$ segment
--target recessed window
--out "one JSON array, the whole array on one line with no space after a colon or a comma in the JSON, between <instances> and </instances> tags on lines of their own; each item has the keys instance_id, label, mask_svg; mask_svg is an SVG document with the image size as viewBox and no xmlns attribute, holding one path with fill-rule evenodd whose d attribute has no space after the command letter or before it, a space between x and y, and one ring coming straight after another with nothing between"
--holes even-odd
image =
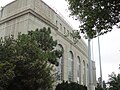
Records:
<instances>
[{"instance_id":1,"label":"recessed window","mask_svg":"<svg viewBox=\"0 0 120 90\"><path fill-rule=\"evenodd\" d=\"M66 28L64 26L64 34L66 34Z\"/></svg>"},{"instance_id":2,"label":"recessed window","mask_svg":"<svg viewBox=\"0 0 120 90\"><path fill-rule=\"evenodd\" d=\"M80 79L81 81L80 74L81 70L80 69L80 57L78 55L77 60L77 81L80 85Z\"/></svg>"},{"instance_id":3,"label":"recessed window","mask_svg":"<svg viewBox=\"0 0 120 90\"><path fill-rule=\"evenodd\" d=\"M60 22L60 31L62 31L62 24Z\"/></svg>"},{"instance_id":4,"label":"recessed window","mask_svg":"<svg viewBox=\"0 0 120 90\"><path fill-rule=\"evenodd\" d=\"M64 70L63 72L64 68L64 56L63 58L64 53L64 51L62 55L58 60L59 64L57 67L57 80L63 80L63 76ZM61 51L63 51L63 48L61 44L58 44L57 49Z\"/></svg>"},{"instance_id":5,"label":"recessed window","mask_svg":"<svg viewBox=\"0 0 120 90\"><path fill-rule=\"evenodd\" d=\"M57 27L58 22L56 19L56 25Z\"/></svg>"},{"instance_id":6,"label":"recessed window","mask_svg":"<svg viewBox=\"0 0 120 90\"><path fill-rule=\"evenodd\" d=\"M69 82L73 81L73 55L72 51L70 51L68 57L68 80Z\"/></svg>"},{"instance_id":7,"label":"recessed window","mask_svg":"<svg viewBox=\"0 0 120 90\"><path fill-rule=\"evenodd\" d=\"M83 59L83 84L86 85L86 72L85 65L85 61Z\"/></svg>"}]
</instances>

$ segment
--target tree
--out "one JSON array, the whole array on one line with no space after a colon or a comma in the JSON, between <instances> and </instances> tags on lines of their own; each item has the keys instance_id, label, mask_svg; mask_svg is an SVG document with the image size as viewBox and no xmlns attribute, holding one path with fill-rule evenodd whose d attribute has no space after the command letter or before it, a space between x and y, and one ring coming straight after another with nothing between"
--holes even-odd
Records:
<instances>
[{"instance_id":1,"label":"tree","mask_svg":"<svg viewBox=\"0 0 120 90\"><path fill-rule=\"evenodd\" d=\"M69 9L71 12L71 14L70 15L74 17L81 22L80 27L79 25L81 33L85 34L86 37L87 35L88 41L88 55L89 65L91 68L90 61L91 60L90 41L91 39L104 34L111 31L115 25L119 27L120 19L120 0L65 0L67 1L69 5ZM89 77L91 78L91 71ZM91 86L90 89L92 89ZM101 85L102 87L102 82Z\"/></svg>"},{"instance_id":2,"label":"tree","mask_svg":"<svg viewBox=\"0 0 120 90\"><path fill-rule=\"evenodd\" d=\"M57 65L58 64L57 60L61 57L62 53L63 52L55 50L56 44L57 46L57 41L53 41L52 35L51 37L50 35L51 33L50 28L47 29L45 28L41 29L37 29L34 31L29 31L28 34L19 34L17 39L13 39L15 38L13 36L5 37L4 41L2 38L0 41L0 90L38 90L39 88L42 90L50 90L54 81L54 75L50 72L53 72L53 65Z\"/></svg>"},{"instance_id":3,"label":"tree","mask_svg":"<svg viewBox=\"0 0 120 90\"><path fill-rule=\"evenodd\" d=\"M14 52L12 51L16 50L14 48L15 45L14 44L13 45L14 41L12 37L10 38L5 38L4 42L2 38L0 40L0 90L8 90L6 88L11 80L13 79L15 75L13 69L14 71L15 65L9 61L13 60L12 59Z\"/></svg>"},{"instance_id":4,"label":"tree","mask_svg":"<svg viewBox=\"0 0 120 90\"><path fill-rule=\"evenodd\" d=\"M95 90L103 90L103 89L99 83L97 83L97 88L96 86Z\"/></svg>"},{"instance_id":5,"label":"tree","mask_svg":"<svg viewBox=\"0 0 120 90\"><path fill-rule=\"evenodd\" d=\"M109 88L109 90L120 90L120 74L116 75L117 74L113 73L110 75L108 76L110 77L108 82Z\"/></svg>"},{"instance_id":6,"label":"tree","mask_svg":"<svg viewBox=\"0 0 120 90\"><path fill-rule=\"evenodd\" d=\"M100 82L101 81L98 81L97 86L95 89L96 90L107 90L106 84L104 80L103 82L103 88L101 87Z\"/></svg>"},{"instance_id":7,"label":"tree","mask_svg":"<svg viewBox=\"0 0 120 90\"><path fill-rule=\"evenodd\" d=\"M86 86L80 85L79 84L75 82L70 82L69 84L66 80L66 83L64 80L63 82L58 84L55 89L56 90L87 90L87 87Z\"/></svg>"},{"instance_id":8,"label":"tree","mask_svg":"<svg viewBox=\"0 0 120 90\"><path fill-rule=\"evenodd\" d=\"M103 82L103 90L107 90L107 86L104 80Z\"/></svg>"},{"instance_id":9,"label":"tree","mask_svg":"<svg viewBox=\"0 0 120 90\"><path fill-rule=\"evenodd\" d=\"M80 31L86 35L90 38L92 39L93 38L99 35L102 35L106 33L111 31L114 25L117 25L118 26L119 21L120 23L120 0L65 0L67 1L69 5L69 9L71 12L71 14L69 15L75 16L77 20L79 20L81 23L80 27Z\"/></svg>"}]
</instances>

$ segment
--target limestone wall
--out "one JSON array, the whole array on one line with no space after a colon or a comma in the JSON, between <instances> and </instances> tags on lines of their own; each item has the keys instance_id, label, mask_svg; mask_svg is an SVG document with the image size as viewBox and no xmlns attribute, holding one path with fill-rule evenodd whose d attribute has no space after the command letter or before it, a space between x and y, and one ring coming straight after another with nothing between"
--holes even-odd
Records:
<instances>
[{"instance_id":1,"label":"limestone wall","mask_svg":"<svg viewBox=\"0 0 120 90\"><path fill-rule=\"evenodd\" d=\"M83 84L83 80L85 85L87 85L87 80L88 80L87 76L88 74L87 67L88 63L87 54L87 46L83 41L82 39L80 40L75 44L74 45L73 38L70 34L73 30L72 28L65 20L46 4L43 1L39 0L15 0L15 1L9 4L4 7L3 8L0 14L1 15L0 22L0 37L9 36L7 35L13 34L16 38L18 34L18 32L25 33L27 33L27 31L34 30L37 28L50 27L51 29L53 38L58 41L58 44L61 44L64 50L64 76L63 74L64 80L68 80L68 60L69 56L68 55L69 51L72 51L74 56L74 69L73 80L76 81L77 81L77 58L79 55L80 59L80 74L81 72L80 79L80 84ZM83 69L83 67L85 67L85 72ZM85 65L82 63L85 62ZM84 71L85 74L83 74ZM85 79L83 78L84 76L85 78Z\"/></svg>"}]
</instances>

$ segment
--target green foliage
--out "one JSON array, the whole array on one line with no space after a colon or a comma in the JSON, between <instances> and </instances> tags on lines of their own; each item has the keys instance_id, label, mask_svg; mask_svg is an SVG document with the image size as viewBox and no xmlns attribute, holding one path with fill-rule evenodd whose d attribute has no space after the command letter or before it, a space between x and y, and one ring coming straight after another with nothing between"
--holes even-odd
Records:
<instances>
[{"instance_id":1,"label":"green foliage","mask_svg":"<svg viewBox=\"0 0 120 90\"><path fill-rule=\"evenodd\" d=\"M103 82L103 90L107 90L107 86L104 80Z\"/></svg>"},{"instance_id":2,"label":"green foliage","mask_svg":"<svg viewBox=\"0 0 120 90\"><path fill-rule=\"evenodd\" d=\"M81 40L81 38L80 34L78 30L75 30L71 33L69 34L72 36L74 44L75 43L76 44L77 43L80 38Z\"/></svg>"},{"instance_id":3,"label":"green foliage","mask_svg":"<svg viewBox=\"0 0 120 90\"><path fill-rule=\"evenodd\" d=\"M95 90L107 90L106 84L104 80L103 83L103 89L101 86L100 82L97 83L97 88L96 86Z\"/></svg>"},{"instance_id":4,"label":"green foliage","mask_svg":"<svg viewBox=\"0 0 120 90\"><path fill-rule=\"evenodd\" d=\"M47 28L45 28L38 30L37 28L36 31L29 31L28 34L19 34L18 38L16 40L12 37L14 36L5 37L3 41L3 39L0 40L0 90L38 90L38 88L40 88L44 90L50 90L54 81L53 74L51 74L51 73L53 69L53 65L57 65L57 58L59 58L60 57L62 53L61 52L54 49L58 42L52 40L54 39L50 36L51 33L50 28L46 29Z\"/></svg>"},{"instance_id":5,"label":"green foliage","mask_svg":"<svg viewBox=\"0 0 120 90\"><path fill-rule=\"evenodd\" d=\"M76 17L76 19L78 19L81 23L80 27L80 31L86 35L90 38L93 38L99 35L103 35L103 34L111 31L114 25L118 25L118 24L120 21L120 0L65 0L68 2L69 6L69 10L71 11L71 15Z\"/></svg>"},{"instance_id":6,"label":"green foliage","mask_svg":"<svg viewBox=\"0 0 120 90\"><path fill-rule=\"evenodd\" d=\"M97 83L97 88L96 86L95 90L103 90L103 89L99 83Z\"/></svg>"},{"instance_id":7,"label":"green foliage","mask_svg":"<svg viewBox=\"0 0 120 90\"><path fill-rule=\"evenodd\" d=\"M109 90L120 90L120 74L116 75L117 74L113 73L110 75L108 76L110 77L108 82L109 88Z\"/></svg>"},{"instance_id":8,"label":"green foliage","mask_svg":"<svg viewBox=\"0 0 120 90\"><path fill-rule=\"evenodd\" d=\"M14 70L13 72L14 66L15 65L13 65L6 61L7 62L0 63L0 90L6 90L6 86L8 86L8 82L13 79L14 75Z\"/></svg>"},{"instance_id":9,"label":"green foliage","mask_svg":"<svg viewBox=\"0 0 120 90\"><path fill-rule=\"evenodd\" d=\"M33 41L34 39L40 49L44 52L45 55L43 55L43 53L41 54L45 57L47 57L48 61L53 64L58 65L57 58L60 58L62 56L62 52L54 49L56 47L57 43L56 39L54 42L52 36L50 36L51 32L50 28L47 29L45 28L41 29L40 28L40 32L37 28L35 32L34 31L30 31L28 32L28 36L32 38Z\"/></svg>"},{"instance_id":10,"label":"green foliage","mask_svg":"<svg viewBox=\"0 0 120 90\"><path fill-rule=\"evenodd\" d=\"M87 87L82 85L77 84L79 83L73 82L69 83L66 81L65 83L63 80L63 82L57 85L55 90L87 90Z\"/></svg>"}]
</instances>

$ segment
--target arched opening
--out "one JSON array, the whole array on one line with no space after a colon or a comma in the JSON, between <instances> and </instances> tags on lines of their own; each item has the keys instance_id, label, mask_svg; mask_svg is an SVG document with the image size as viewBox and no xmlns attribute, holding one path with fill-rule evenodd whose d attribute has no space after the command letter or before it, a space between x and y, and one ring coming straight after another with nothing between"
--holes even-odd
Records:
<instances>
[{"instance_id":1,"label":"arched opening","mask_svg":"<svg viewBox=\"0 0 120 90\"><path fill-rule=\"evenodd\" d=\"M68 57L68 80L69 82L73 81L73 61L74 59L72 51L70 51Z\"/></svg>"},{"instance_id":2,"label":"arched opening","mask_svg":"<svg viewBox=\"0 0 120 90\"><path fill-rule=\"evenodd\" d=\"M58 43L57 50L63 51L63 54L62 55L58 60L59 63L57 67L57 80L63 80L64 68L64 50L62 45L60 44L59 45Z\"/></svg>"},{"instance_id":3,"label":"arched opening","mask_svg":"<svg viewBox=\"0 0 120 90\"><path fill-rule=\"evenodd\" d=\"M81 82L81 74L80 76L81 72L81 63L80 65L81 61L80 63L80 57L78 55L77 60L77 81L79 85Z\"/></svg>"},{"instance_id":4,"label":"arched opening","mask_svg":"<svg viewBox=\"0 0 120 90\"><path fill-rule=\"evenodd\" d=\"M85 65L85 61L83 59L83 85L86 85L86 72Z\"/></svg>"}]
</instances>

